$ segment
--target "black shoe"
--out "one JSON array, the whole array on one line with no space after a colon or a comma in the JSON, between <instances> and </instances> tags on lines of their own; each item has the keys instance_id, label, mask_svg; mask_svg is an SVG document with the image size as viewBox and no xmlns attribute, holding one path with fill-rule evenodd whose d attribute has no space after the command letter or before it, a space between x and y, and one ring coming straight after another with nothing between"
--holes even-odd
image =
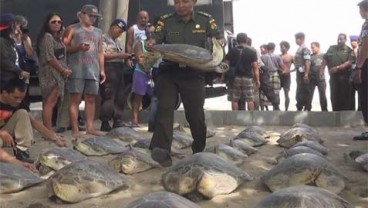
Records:
<instances>
[{"instance_id":1,"label":"black shoe","mask_svg":"<svg viewBox=\"0 0 368 208\"><path fill-rule=\"evenodd\" d=\"M353 140L368 140L368 132L365 132L361 134L361 135L353 137Z\"/></svg>"},{"instance_id":2,"label":"black shoe","mask_svg":"<svg viewBox=\"0 0 368 208\"><path fill-rule=\"evenodd\" d=\"M55 130L56 133L62 133L66 131L68 129L64 127L56 127Z\"/></svg>"},{"instance_id":3,"label":"black shoe","mask_svg":"<svg viewBox=\"0 0 368 208\"><path fill-rule=\"evenodd\" d=\"M21 151L21 150L17 148L17 149L12 151L14 151L14 154L16 158L17 159L24 162L30 163L34 163L34 160L30 159L29 153L26 151Z\"/></svg>"},{"instance_id":4,"label":"black shoe","mask_svg":"<svg viewBox=\"0 0 368 208\"><path fill-rule=\"evenodd\" d=\"M122 120L114 120L113 125L112 129L113 128L125 127L123 126L125 126Z\"/></svg>"},{"instance_id":5,"label":"black shoe","mask_svg":"<svg viewBox=\"0 0 368 208\"><path fill-rule=\"evenodd\" d=\"M101 123L101 127L100 130L103 131L108 132L112 129L108 121L104 121Z\"/></svg>"},{"instance_id":6,"label":"black shoe","mask_svg":"<svg viewBox=\"0 0 368 208\"><path fill-rule=\"evenodd\" d=\"M168 151L164 149L160 148L153 148L151 151L151 155L152 159L159 163L160 165L164 167L168 167L172 165L172 160L170 155Z\"/></svg>"}]
</instances>

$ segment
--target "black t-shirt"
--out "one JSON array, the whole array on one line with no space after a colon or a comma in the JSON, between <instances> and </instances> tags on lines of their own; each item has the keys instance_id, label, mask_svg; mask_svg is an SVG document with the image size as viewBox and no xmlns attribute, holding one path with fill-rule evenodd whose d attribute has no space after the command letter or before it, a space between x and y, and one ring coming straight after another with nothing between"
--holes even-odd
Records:
<instances>
[{"instance_id":1,"label":"black t-shirt","mask_svg":"<svg viewBox=\"0 0 368 208\"><path fill-rule=\"evenodd\" d=\"M226 56L226 58L230 63L230 67L235 67L235 75L237 76L244 77L253 78L253 70L252 63L257 62L257 54L255 50L248 47L238 46L236 47L231 49ZM238 66L238 61L240 57L239 65Z\"/></svg>"},{"instance_id":2,"label":"black t-shirt","mask_svg":"<svg viewBox=\"0 0 368 208\"><path fill-rule=\"evenodd\" d=\"M0 102L0 128L4 126L11 117L13 116L14 112L20 109L24 109L28 111L30 111L29 106L23 101L18 107L14 107L4 103Z\"/></svg>"}]
</instances>

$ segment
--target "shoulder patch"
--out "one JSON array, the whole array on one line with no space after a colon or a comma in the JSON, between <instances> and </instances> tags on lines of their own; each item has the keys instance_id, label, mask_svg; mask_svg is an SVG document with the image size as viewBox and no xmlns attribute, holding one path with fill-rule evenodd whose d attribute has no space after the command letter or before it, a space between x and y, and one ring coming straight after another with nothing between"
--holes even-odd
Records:
<instances>
[{"instance_id":1,"label":"shoulder patch","mask_svg":"<svg viewBox=\"0 0 368 208\"><path fill-rule=\"evenodd\" d=\"M209 14L201 11L197 11L197 15L198 14L211 18L212 16Z\"/></svg>"},{"instance_id":2,"label":"shoulder patch","mask_svg":"<svg viewBox=\"0 0 368 208\"><path fill-rule=\"evenodd\" d=\"M174 13L171 13L163 15L160 17L160 20L163 20L168 18L174 15Z\"/></svg>"}]
</instances>

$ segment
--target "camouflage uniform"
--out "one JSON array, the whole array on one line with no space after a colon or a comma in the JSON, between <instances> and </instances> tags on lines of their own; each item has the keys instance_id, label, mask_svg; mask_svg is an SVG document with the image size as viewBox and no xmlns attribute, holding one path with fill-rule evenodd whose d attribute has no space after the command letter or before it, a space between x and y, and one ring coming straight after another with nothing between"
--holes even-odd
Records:
<instances>
[{"instance_id":1,"label":"camouflage uniform","mask_svg":"<svg viewBox=\"0 0 368 208\"><path fill-rule=\"evenodd\" d=\"M333 111L350 110L354 110L351 105L353 97L352 94L352 83L348 80L351 74L352 68L348 69L342 70L330 75L330 88L331 102ZM325 54L324 58L327 64L328 69L331 69L333 67L338 66L348 61L355 62L355 55L353 50L349 47L345 45L344 46L332 45Z\"/></svg>"},{"instance_id":2,"label":"camouflage uniform","mask_svg":"<svg viewBox=\"0 0 368 208\"><path fill-rule=\"evenodd\" d=\"M297 84L296 97L297 105L296 103L297 110L301 111L304 107L304 110L311 110L311 106L310 106L308 101L310 96L310 93L308 84L304 82L303 78L305 73L304 74L305 68L305 63L306 61L310 61L311 53L309 49L304 45L301 45L298 49L295 55L294 59L294 63L297 73L296 75L297 79Z\"/></svg>"},{"instance_id":3,"label":"camouflage uniform","mask_svg":"<svg viewBox=\"0 0 368 208\"><path fill-rule=\"evenodd\" d=\"M206 128L204 112L205 86L205 78L204 73L198 70L194 70L189 67L183 66L177 63L164 60L159 66L160 70L158 74L155 86L159 102L158 107L155 127L150 147L151 149L158 148L163 149L169 153L171 150L172 137L173 133L174 111L178 93L180 93L185 111L185 115L190 127L193 139L194 139L192 146L193 153L200 152L205 148L206 140ZM177 13L169 14L161 16L155 27L154 38L158 44L162 43L169 44L188 44L198 46L204 48L207 46L209 37L221 38L223 34L219 31L214 19L206 13L193 11L192 18L187 21L182 20Z\"/></svg>"}]
</instances>

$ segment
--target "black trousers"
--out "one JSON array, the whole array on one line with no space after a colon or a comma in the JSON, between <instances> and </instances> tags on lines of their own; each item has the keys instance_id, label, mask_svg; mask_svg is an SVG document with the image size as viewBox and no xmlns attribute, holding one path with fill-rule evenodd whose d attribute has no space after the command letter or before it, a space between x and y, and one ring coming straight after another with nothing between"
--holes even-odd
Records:
<instances>
[{"instance_id":1,"label":"black trousers","mask_svg":"<svg viewBox=\"0 0 368 208\"><path fill-rule=\"evenodd\" d=\"M361 97L360 103L363 116L366 125L368 125L368 60L367 58L363 66L361 74L362 82L360 85L360 99Z\"/></svg>"},{"instance_id":2,"label":"black trousers","mask_svg":"<svg viewBox=\"0 0 368 208\"><path fill-rule=\"evenodd\" d=\"M322 80L317 77L313 76L311 76L309 83L309 95L308 106L312 106L312 102L314 93L316 87L318 88L320 105L322 111L327 111L327 107L326 88L326 83L325 79Z\"/></svg>"},{"instance_id":3,"label":"black trousers","mask_svg":"<svg viewBox=\"0 0 368 208\"><path fill-rule=\"evenodd\" d=\"M344 73L334 74L330 76L330 82L331 102L333 111L334 111L355 110L352 106L352 100L354 99L352 96L352 84L349 80L350 75L349 71Z\"/></svg>"},{"instance_id":4,"label":"black trousers","mask_svg":"<svg viewBox=\"0 0 368 208\"><path fill-rule=\"evenodd\" d=\"M170 153L173 133L174 111L178 93L180 93L185 112L186 119L189 123L192 136L194 140L192 144L192 148L193 154L204 150L206 143L206 128L204 111L203 107L205 98L205 83L204 74L187 68L180 68L176 65L172 66L165 66L167 69L160 70L155 87L157 87L158 106L156 118L156 124L150 146L151 149L158 147L166 150Z\"/></svg>"},{"instance_id":5,"label":"black trousers","mask_svg":"<svg viewBox=\"0 0 368 208\"><path fill-rule=\"evenodd\" d=\"M297 102L296 105L298 111L305 110L311 110L311 106L309 105L309 101L308 101L310 97L309 84L304 82L303 78L304 76L304 71L303 73L297 72L296 76L297 80L296 99Z\"/></svg>"},{"instance_id":6,"label":"black trousers","mask_svg":"<svg viewBox=\"0 0 368 208\"><path fill-rule=\"evenodd\" d=\"M112 119L117 120L122 120L124 106L124 90L125 84L124 86L123 62L105 62L105 66L106 80L101 86L101 104L100 117L101 121L108 121Z\"/></svg>"}]
</instances>

